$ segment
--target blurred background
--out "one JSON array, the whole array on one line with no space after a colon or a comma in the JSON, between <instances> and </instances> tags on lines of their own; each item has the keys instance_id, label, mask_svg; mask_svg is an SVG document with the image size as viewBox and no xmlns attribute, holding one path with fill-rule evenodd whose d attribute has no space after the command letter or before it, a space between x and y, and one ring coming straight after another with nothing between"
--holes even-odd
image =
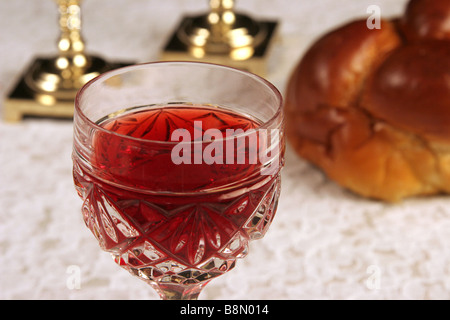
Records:
<instances>
[{"instance_id":1,"label":"blurred background","mask_svg":"<svg viewBox=\"0 0 450 320\"><path fill-rule=\"evenodd\" d=\"M413 199L394 205L367 200L349 193L327 179L322 173L299 158L288 148L279 208L270 230L264 239L251 243L249 255L238 263L234 270L214 280L204 290L199 299L450 299L450 200L446 197L436 197L431 200ZM158 299L156 293L143 282L116 266L108 254L101 251L95 239L84 225L80 211L81 201L76 195L71 176L72 125L71 120L27 119L13 124L0 120L0 299ZM158 60L161 51L183 15L201 13L208 11L208 0L83 0L82 5L82 32L87 51L111 61L145 62ZM321 35L342 24L357 18L367 19L369 5L379 5L383 19L402 15L406 0L237 0L235 9L258 19L270 19L279 21L278 37L269 60L268 78L284 93L289 76L307 47ZM8 94L33 57L57 54L56 42L59 36L57 6L53 0L0 0L0 114Z\"/></svg>"}]
</instances>

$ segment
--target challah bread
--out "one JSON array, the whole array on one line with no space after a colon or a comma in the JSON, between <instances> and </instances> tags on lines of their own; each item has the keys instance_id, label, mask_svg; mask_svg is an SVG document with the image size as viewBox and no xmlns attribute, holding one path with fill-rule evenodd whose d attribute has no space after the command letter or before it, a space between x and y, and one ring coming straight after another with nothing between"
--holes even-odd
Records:
<instances>
[{"instance_id":1,"label":"challah bread","mask_svg":"<svg viewBox=\"0 0 450 320\"><path fill-rule=\"evenodd\" d=\"M285 107L288 139L299 155L321 168L329 177L341 185L363 196L388 201L397 201L405 197L450 192L450 37L446 29L449 23L435 22L416 22L425 19L436 19L433 8L441 12L450 12L450 0L416 0L409 3L404 17L392 21L382 20L381 29L368 29L365 20L354 21L329 32L314 43L302 58L289 79L285 97ZM424 5L429 7L425 12L417 9ZM431 25L426 32L421 28L425 24Z\"/></svg>"},{"instance_id":2,"label":"challah bread","mask_svg":"<svg viewBox=\"0 0 450 320\"><path fill-rule=\"evenodd\" d=\"M424 39L436 39L441 40L450 39L450 0L411 0L406 7L405 13L400 22L400 26L408 41L416 41Z\"/></svg>"}]
</instances>

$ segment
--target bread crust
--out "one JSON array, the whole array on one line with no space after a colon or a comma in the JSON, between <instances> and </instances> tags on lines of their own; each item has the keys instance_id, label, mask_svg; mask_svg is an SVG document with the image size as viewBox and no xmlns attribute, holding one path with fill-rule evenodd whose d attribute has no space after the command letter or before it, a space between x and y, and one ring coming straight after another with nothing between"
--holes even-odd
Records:
<instances>
[{"instance_id":1,"label":"bread crust","mask_svg":"<svg viewBox=\"0 0 450 320\"><path fill-rule=\"evenodd\" d=\"M365 197L395 202L410 196L427 195L450 191L450 37L441 39L443 32L415 30L410 27L406 33L404 29L419 18L415 13L421 6L432 3L440 10L448 9L450 20L450 1L413 0L409 3L404 17L392 21L382 20L381 29L368 29L365 20L356 20L339 27L318 39L307 51L291 74L285 94L285 104L287 137L298 154L323 170L328 176L339 184Z\"/></svg>"}]
</instances>

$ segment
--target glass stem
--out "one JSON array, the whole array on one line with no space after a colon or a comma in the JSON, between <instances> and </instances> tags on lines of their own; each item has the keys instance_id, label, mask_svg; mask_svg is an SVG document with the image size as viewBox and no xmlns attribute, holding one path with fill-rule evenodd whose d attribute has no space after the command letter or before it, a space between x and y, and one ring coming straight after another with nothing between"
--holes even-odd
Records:
<instances>
[{"instance_id":1,"label":"glass stem","mask_svg":"<svg viewBox=\"0 0 450 320\"><path fill-rule=\"evenodd\" d=\"M189 285L185 285L169 283L160 283L152 285L158 293L162 300L197 300L199 295L204 287L208 282L198 283Z\"/></svg>"}]
</instances>

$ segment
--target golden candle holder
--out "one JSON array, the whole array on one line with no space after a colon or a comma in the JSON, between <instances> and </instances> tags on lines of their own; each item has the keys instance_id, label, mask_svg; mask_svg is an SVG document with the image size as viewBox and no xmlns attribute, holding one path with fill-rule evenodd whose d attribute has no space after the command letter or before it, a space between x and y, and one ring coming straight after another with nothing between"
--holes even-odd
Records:
<instances>
[{"instance_id":1,"label":"golden candle holder","mask_svg":"<svg viewBox=\"0 0 450 320\"><path fill-rule=\"evenodd\" d=\"M58 118L73 118L74 99L78 90L87 82L103 72L117 67L124 64L111 64L99 57L85 53L85 45L81 35L81 15L80 0L55 0L59 8L59 23L61 34L57 45L60 52L54 57L37 57L28 67L6 100L4 106L4 119L11 122L20 121L26 116L32 116Z\"/></svg>"},{"instance_id":2,"label":"golden candle holder","mask_svg":"<svg viewBox=\"0 0 450 320\"><path fill-rule=\"evenodd\" d=\"M268 70L268 60L270 49L276 35L278 21L257 21L248 16L234 11L234 0L209 0L210 12L197 16L188 16L184 17L164 48L160 59L164 61L175 60L202 61L227 65L246 70L266 77Z\"/></svg>"}]
</instances>

